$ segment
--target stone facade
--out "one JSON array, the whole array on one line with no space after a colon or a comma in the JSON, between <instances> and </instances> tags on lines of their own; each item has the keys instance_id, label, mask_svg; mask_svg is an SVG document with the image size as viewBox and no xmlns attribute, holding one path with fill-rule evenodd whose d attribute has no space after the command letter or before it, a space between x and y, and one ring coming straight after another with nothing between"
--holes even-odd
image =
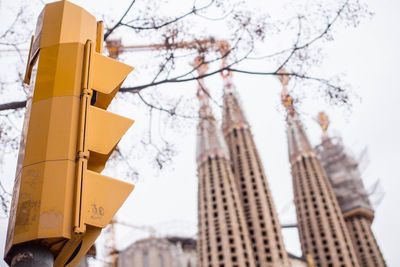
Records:
<instances>
[{"instance_id":1,"label":"stone facade","mask_svg":"<svg viewBox=\"0 0 400 267\"><path fill-rule=\"evenodd\" d=\"M137 241L127 248L119 253L118 262L118 266L125 267L196 267L196 241L189 238L183 238L171 237L169 238L150 238Z\"/></svg>"},{"instance_id":2,"label":"stone facade","mask_svg":"<svg viewBox=\"0 0 400 267\"><path fill-rule=\"evenodd\" d=\"M381 252L371 229L372 219L359 213L359 214L350 215L345 217L345 221L351 237L357 256L360 266L367 267L377 267L386 266L385 261Z\"/></svg>"}]
</instances>

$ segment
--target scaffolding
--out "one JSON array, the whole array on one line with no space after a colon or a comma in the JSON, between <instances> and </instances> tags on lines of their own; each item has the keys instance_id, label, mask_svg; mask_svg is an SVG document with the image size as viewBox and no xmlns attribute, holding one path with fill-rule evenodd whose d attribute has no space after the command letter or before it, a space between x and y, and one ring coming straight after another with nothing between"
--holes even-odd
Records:
<instances>
[{"instance_id":1,"label":"scaffolding","mask_svg":"<svg viewBox=\"0 0 400 267\"><path fill-rule=\"evenodd\" d=\"M363 184L360 173L358 163L351 154L345 150L342 141L341 137L332 137L324 136L322 143L316 147L316 151L321 162L331 183L340 206L343 213L345 215L356 210L364 210L366 213L373 214L373 209L368 197L368 194Z\"/></svg>"}]
</instances>

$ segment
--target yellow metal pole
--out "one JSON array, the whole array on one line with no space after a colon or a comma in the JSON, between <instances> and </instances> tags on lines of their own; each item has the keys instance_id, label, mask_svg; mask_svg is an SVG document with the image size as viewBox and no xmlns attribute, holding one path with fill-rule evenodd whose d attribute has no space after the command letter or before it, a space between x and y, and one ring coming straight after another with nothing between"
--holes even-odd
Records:
<instances>
[{"instance_id":1,"label":"yellow metal pole","mask_svg":"<svg viewBox=\"0 0 400 267\"><path fill-rule=\"evenodd\" d=\"M96 52L98 53L102 53L103 49L104 37L104 25L103 21L99 21L97 24L97 28L96 45Z\"/></svg>"}]
</instances>

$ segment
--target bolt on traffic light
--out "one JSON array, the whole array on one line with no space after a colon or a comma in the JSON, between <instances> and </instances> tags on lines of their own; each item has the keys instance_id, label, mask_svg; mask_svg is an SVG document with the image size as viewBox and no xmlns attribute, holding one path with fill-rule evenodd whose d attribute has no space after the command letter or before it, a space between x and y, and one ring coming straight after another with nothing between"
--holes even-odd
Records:
<instances>
[{"instance_id":1,"label":"bolt on traffic light","mask_svg":"<svg viewBox=\"0 0 400 267\"><path fill-rule=\"evenodd\" d=\"M111 113L106 110L122 83L133 68L101 54L103 39L103 26L93 16L83 9L67 1L61 1L47 4L38 19L35 36L32 40L28 61L25 81L30 87L17 167L5 252L5 260L10 263L14 249L27 242L44 245L52 252L55 258L55 266L75 266L91 247L103 228L107 225L133 189L133 185L100 174L112 152L121 138L134 121Z\"/></svg>"}]
</instances>

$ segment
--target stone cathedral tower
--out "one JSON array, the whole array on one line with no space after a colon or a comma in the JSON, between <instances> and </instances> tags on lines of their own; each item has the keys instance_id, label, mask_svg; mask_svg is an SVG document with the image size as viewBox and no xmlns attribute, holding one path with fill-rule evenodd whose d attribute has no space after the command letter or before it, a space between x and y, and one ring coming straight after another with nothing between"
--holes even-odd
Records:
<instances>
[{"instance_id":1,"label":"stone cathedral tower","mask_svg":"<svg viewBox=\"0 0 400 267\"><path fill-rule=\"evenodd\" d=\"M231 168L229 153L221 131L211 111L209 104L209 96L202 80L200 78L197 96L198 96L200 104L197 144L198 185L198 241L197 246L199 267L244 267L246 266L255 267L254 258L248 234L248 231L233 174ZM208 67L204 64L197 68L199 75L204 74ZM202 61L199 57L196 61L197 67Z\"/></svg>"},{"instance_id":2,"label":"stone cathedral tower","mask_svg":"<svg viewBox=\"0 0 400 267\"><path fill-rule=\"evenodd\" d=\"M331 183L340 207L356 253L360 266L367 267L384 267L386 264L371 229L371 225L374 218L374 213L361 179L361 175L358 168L358 164L353 157L346 152L339 137L334 138L327 136L327 131L329 124L329 120L325 113L321 112L317 118L323 130L322 143L316 148L323 166Z\"/></svg>"},{"instance_id":3,"label":"stone cathedral tower","mask_svg":"<svg viewBox=\"0 0 400 267\"><path fill-rule=\"evenodd\" d=\"M353 246L339 206L324 170L317 156L315 151L310 144L298 115L293 106L293 99L287 94L286 87L289 77L284 75L280 77L284 89L282 93L282 101L287 110L287 128L289 155L293 180L294 198L296 208L298 229L299 233L302 251L304 256L310 255L315 261L318 266L338 266L342 267L359 266Z\"/></svg>"},{"instance_id":4,"label":"stone cathedral tower","mask_svg":"<svg viewBox=\"0 0 400 267\"><path fill-rule=\"evenodd\" d=\"M244 115L237 97L236 91L231 82L231 74L223 75L225 83L224 92L223 132L229 149L231 161L236 183L240 194L240 198L249 232L250 239L255 259L256 266L264 267L281 266L290 266L289 259L283 241L280 224L278 218L264 171L262 163L255 145L249 125Z\"/></svg>"}]
</instances>

